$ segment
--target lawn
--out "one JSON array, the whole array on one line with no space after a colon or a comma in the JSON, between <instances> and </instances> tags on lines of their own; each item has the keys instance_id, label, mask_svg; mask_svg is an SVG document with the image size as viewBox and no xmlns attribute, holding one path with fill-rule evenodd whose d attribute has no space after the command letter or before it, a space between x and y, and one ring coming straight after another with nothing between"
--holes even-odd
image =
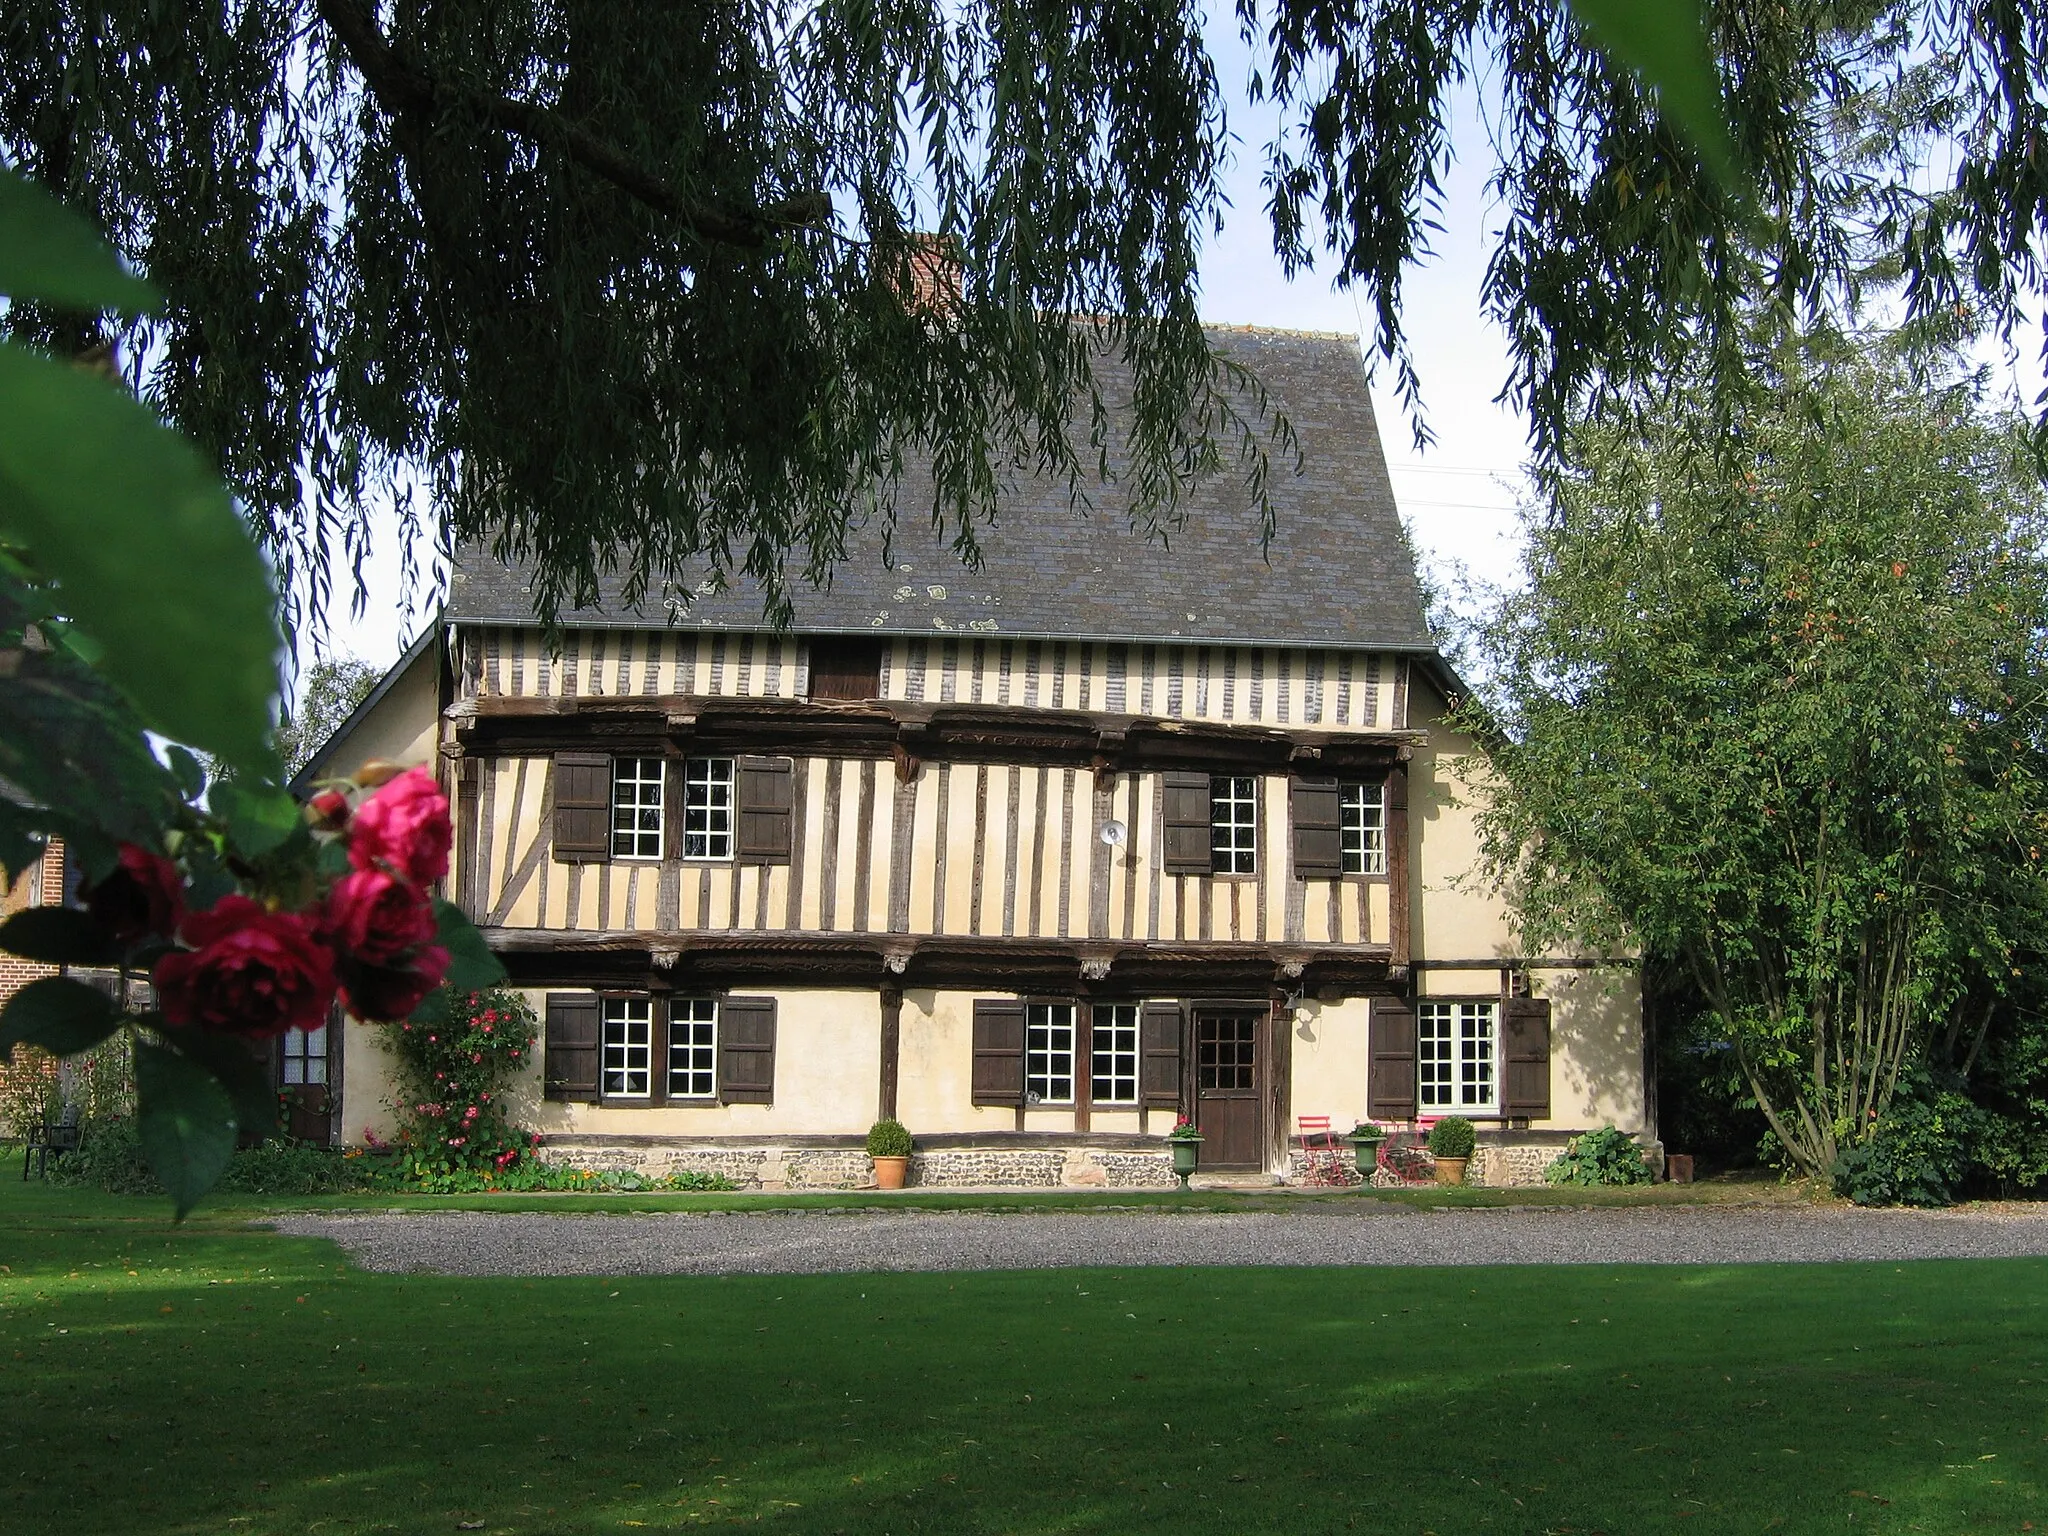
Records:
<instances>
[{"instance_id":1,"label":"lawn","mask_svg":"<svg viewBox=\"0 0 2048 1536\"><path fill-rule=\"evenodd\" d=\"M220 1207L174 1229L154 1203L77 1195L6 1181L0 1205L0 1531L67 1533L611 1532L747 1524L789 1533L1399 1532L1954 1531L2048 1529L2048 1346L2042 1261L1704 1269L1212 1270L697 1279L452 1280L359 1274L329 1246L245 1229L243 1211Z\"/></svg>"}]
</instances>

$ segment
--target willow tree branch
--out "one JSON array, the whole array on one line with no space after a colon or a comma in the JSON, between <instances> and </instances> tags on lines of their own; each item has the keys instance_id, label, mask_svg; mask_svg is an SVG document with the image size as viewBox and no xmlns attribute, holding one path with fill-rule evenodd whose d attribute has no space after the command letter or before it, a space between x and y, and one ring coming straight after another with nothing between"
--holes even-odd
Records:
<instances>
[{"instance_id":1,"label":"willow tree branch","mask_svg":"<svg viewBox=\"0 0 2048 1536\"><path fill-rule=\"evenodd\" d=\"M430 119L447 106L460 106L494 127L536 144L551 146L594 175L702 239L745 249L761 249L777 231L823 225L833 213L830 198L824 191L802 193L756 209L730 210L683 197L673 186L608 143L547 108L507 97L450 88L405 57L378 29L370 6L361 0L316 0L318 13L381 105L390 113Z\"/></svg>"}]
</instances>

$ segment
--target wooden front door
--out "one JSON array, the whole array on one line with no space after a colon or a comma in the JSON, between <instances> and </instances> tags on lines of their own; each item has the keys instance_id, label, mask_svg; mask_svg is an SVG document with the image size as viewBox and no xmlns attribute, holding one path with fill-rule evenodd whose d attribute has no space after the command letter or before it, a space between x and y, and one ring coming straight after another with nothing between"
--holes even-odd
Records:
<instances>
[{"instance_id":1,"label":"wooden front door","mask_svg":"<svg viewBox=\"0 0 2048 1536\"><path fill-rule=\"evenodd\" d=\"M1256 1010L1233 1008L1197 1009L1195 1015L1196 1071L1196 1125L1204 1140L1200 1158L1201 1167L1219 1170L1257 1170L1263 1166L1260 1036L1264 1016Z\"/></svg>"}]
</instances>

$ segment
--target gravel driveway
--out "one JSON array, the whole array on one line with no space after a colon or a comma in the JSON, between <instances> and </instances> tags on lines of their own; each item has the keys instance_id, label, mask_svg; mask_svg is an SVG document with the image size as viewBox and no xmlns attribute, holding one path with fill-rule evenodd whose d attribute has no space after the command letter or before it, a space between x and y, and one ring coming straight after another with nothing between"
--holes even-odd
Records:
<instances>
[{"instance_id":1,"label":"gravel driveway","mask_svg":"<svg viewBox=\"0 0 2048 1536\"><path fill-rule=\"evenodd\" d=\"M1377 1209L1240 1214L1131 1212L1016 1214L926 1211L819 1211L578 1215L411 1212L289 1216L270 1223L282 1233L335 1239L359 1266L372 1270L515 1276L844 1272L1210 1265L1232 1266L1804 1262L2048 1255L2048 1206L1929 1213L1824 1209L1487 1209L1423 1212Z\"/></svg>"}]
</instances>

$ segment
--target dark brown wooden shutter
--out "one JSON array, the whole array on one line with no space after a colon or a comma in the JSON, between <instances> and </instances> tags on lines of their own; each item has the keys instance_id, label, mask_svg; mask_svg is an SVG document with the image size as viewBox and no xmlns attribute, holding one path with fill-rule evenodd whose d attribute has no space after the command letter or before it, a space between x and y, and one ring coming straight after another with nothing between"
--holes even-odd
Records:
<instances>
[{"instance_id":1,"label":"dark brown wooden shutter","mask_svg":"<svg viewBox=\"0 0 2048 1536\"><path fill-rule=\"evenodd\" d=\"M1371 1000L1369 1043L1368 1115L1382 1121L1407 1121L1415 1118L1417 1095L1417 1035L1414 1009L1403 1001L1376 997Z\"/></svg>"},{"instance_id":2,"label":"dark brown wooden shutter","mask_svg":"<svg viewBox=\"0 0 2048 1536\"><path fill-rule=\"evenodd\" d=\"M775 1070L776 1010L774 999L729 997L722 1001L719 1012L719 1098L726 1103L772 1103Z\"/></svg>"},{"instance_id":3,"label":"dark brown wooden shutter","mask_svg":"<svg viewBox=\"0 0 2048 1536\"><path fill-rule=\"evenodd\" d=\"M1173 771L1161 775L1162 814L1164 838L1164 873L1171 875L1205 875L1212 871L1211 782L1209 774Z\"/></svg>"},{"instance_id":4,"label":"dark brown wooden shutter","mask_svg":"<svg viewBox=\"0 0 2048 1536\"><path fill-rule=\"evenodd\" d=\"M974 1004L971 1102L976 1105L1018 1106L1024 1102L1024 1079L1025 1008L1022 1002L1014 999L977 999Z\"/></svg>"},{"instance_id":5,"label":"dark brown wooden shutter","mask_svg":"<svg viewBox=\"0 0 2048 1536\"><path fill-rule=\"evenodd\" d=\"M737 764L737 858L742 862L760 864L788 864L791 856L791 829L793 810L793 761L784 757L741 757Z\"/></svg>"},{"instance_id":6,"label":"dark brown wooden shutter","mask_svg":"<svg viewBox=\"0 0 2048 1536\"><path fill-rule=\"evenodd\" d=\"M596 862L610 859L612 760L608 755L564 752L555 754L553 769L554 816L553 855L560 862Z\"/></svg>"},{"instance_id":7,"label":"dark brown wooden shutter","mask_svg":"<svg viewBox=\"0 0 2048 1536\"><path fill-rule=\"evenodd\" d=\"M549 1099L596 1103L599 1096L600 999L592 993L549 993L546 1000L543 1058L544 1096Z\"/></svg>"},{"instance_id":8,"label":"dark brown wooden shutter","mask_svg":"<svg viewBox=\"0 0 2048 1536\"><path fill-rule=\"evenodd\" d=\"M809 643L809 697L814 700L861 701L877 699L880 695L883 642L874 639L843 637L819 637Z\"/></svg>"},{"instance_id":9,"label":"dark brown wooden shutter","mask_svg":"<svg viewBox=\"0 0 2048 1536\"><path fill-rule=\"evenodd\" d=\"M1181 1104L1183 1011L1178 1003L1149 1001L1142 1004L1140 1032L1140 1102L1144 1107L1178 1109Z\"/></svg>"},{"instance_id":10,"label":"dark brown wooden shutter","mask_svg":"<svg viewBox=\"0 0 2048 1536\"><path fill-rule=\"evenodd\" d=\"M1291 786L1290 820L1293 840L1294 872L1298 878L1334 878L1343 874L1340 790L1336 780L1296 779Z\"/></svg>"},{"instance_id":11,"label":"dark brown wooden shutter","mask_svg":"<svg viewBox=\"0 0 2048 1536\"><path fill-rule=\"evenodd\" d=\"M1514 1118L1545 1119L1550 1118L1550 1044L1551 1006L1549 1000L1512 996L1503 1003L1503 1048L1504 1070L1502 1114Z\"/></svg>"}]
</instances>

